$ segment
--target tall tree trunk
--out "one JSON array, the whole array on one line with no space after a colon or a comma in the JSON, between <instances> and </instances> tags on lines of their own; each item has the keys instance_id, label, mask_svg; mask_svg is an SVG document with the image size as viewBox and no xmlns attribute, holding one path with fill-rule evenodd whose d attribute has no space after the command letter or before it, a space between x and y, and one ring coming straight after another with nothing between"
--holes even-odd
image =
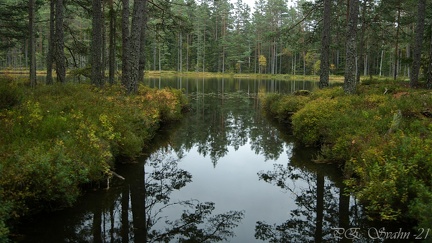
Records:
<instances>
[{"instance_id":1,"label":"tall tree trunk","mask_svg":"<svg viewBox=\"0 0 432 243\"><path fill-rule=\"evenodd\" d=\"M428 88L432 88L432 35L431 37L429 53L429 62L427 74L427 79L426 83ZM431 33L432 31L432 24L431 26Z\"/></svg>"},{"instance_id":2,"label":"tall tree trunk","mask_svg":"<svg viewBox=\"0 0 432 243\"><path fill-rule=\"evenodd\" d=\"M182 33L180 30L179 37L179 72L182 73L183 61L183 52L182 48L183 46L182 40L183 36L182 38Z\"/></svg>"},{"instance_id":3,"label":"tall tree trunk","mask_svg":"<svg viewBox=\"0 0 432 243\"><path fill-rule=\"evenodd\" d=\"M347 38L346 43L346 59L345 70L344 89L345 93L349 94L353 94L356 89L356 42L357 26L358 14L358 0L349 0L349 15L346 33Z\"/></svg>"},{"instance_id":4,"label":"tall tree trunk","mask_svg":"<svg viewBox=\"0 0 432 243\"><path fill-rule=\"evenodd\" d=\"M146 27L148 18L148 14L146 10L147 8L147 0L146 0L144 4L144 8L143 13L144 14L141 28L140 43L141 41L140 46L139 52L140 54L139 58L139 62L138 81L144 82L144 73L146 61L145 43L146 39Z\"/></svg>"},{"instance_id":5,"label":"tall tree trunk","mask_svg":"<svg viewBox=\"0 0 432 243\"><path fill-rule=\"evenodd\" d=\"M364 72L364 66L365 68L364 61L364 45L366 36L365 31L366 33L366 21L367 5L367 1L369 0L363 0L361 18L362 18L361 25L360 41L359 46L359 52L358 67L356 77L356 82L359 83L360 83L360 74L363 69Z\"/></svg>"},{"instance_id":6,"label":"tall tree trunk","mask_svg":"<svg viewBox=\"0 0 432 243\"><path fill-rule=\"evenodd\" d=\"M331 31L331 26L330 28L331 22L331 0L324 0L324 11L323 24L321 48L321 56L320 71L320 75L319 88L323 88L328 86L329 84L329 71L330 65L329 61L330 55Z\"/></svg>"},{"instance_id":7,"label":"tall tree trunk","mask_svg":"<svg viewBox=\"0 0 432 243\"><path fill-rule=\"evenodd\" d=\"M54 0L50 0L50 8L49 29L48 50L48 51L46 59L46 67L47 71L46 78L46 84L51 85L49 84L53 84L52 70L53 66L53 59L54 59L53 55L54 49L55 29L55 4Z\"/></svg>"},{"instance_id":8,"label":"tall tree trunk","mask_svg":"<svg viewBox=\"0 0 432 243\"><path fill-rule=\"evenodd\" d=\"M400 2L399 2L397 11L398 11L397 19L396 22L397 26L396 33L396 38L394 58L394 66L393 75L393 79L396 80L398 73L398 64L399 46L399 41L400 23L401 10L400 7Z\"/></svg>"},{"instance_id":9,"label":"tall tree trunk","mask_svg":"<svg viewBox=\"0 0 432 243\"><path fill-rule=\"evenodd\" d=\"M35 27L35 0L29 0L29 40L30 60L30 86L35 87L37 83L36 82L36 48Z\"/></svg>"},{"instance_id":10,"label":"tall tree trunk","mask_svg":"<svg viewBox=\"0 0 432 243\"><path fill-rule=\"evenodd\" d=\"M187 37L186 42L186 46L187 44L186 51L186 72L190 71L189 70L189 45L190 47L189 42L190 42L189 40L189 36L191 35L187 34L186 39Z\"/></svg>"},{"instance_id":11,"label":"tall tree trunk","mask_svg":"<svg viewBox=\"0 0 432 243\"><path fill-rule=\"evenodd\" d=\"M382 70L383 62L384 54L384 50L381 50L381 55L379 69L379 75L381 78L382 74Z\"/></svg>"},{"instance_id":12,"label":"tall tree trunk","mask_svg":"<svg viewBox=\"0 0 432 243\"><path fill-rule=\"evenodd\" d=\"M129 74L127 61L128 59L127 54L128 56L129 48L129 17L130 13L129 8L129 0L122 0L122 8L123 6L122 13L122 76L121 81L123 86L126 87L129 79L128 74Z\"/></svg>"},{"instance_id":13,"label":"tall tree trunk","mask_svg":"<svg viewBox=\"0 0 432 243\"><path fill-rule=\"evenodd\" d=\"M103 83L102 68L102 30L103 26L102 19L102 8L100 0L93 0L92 9L93 14L92 19L92 32L91 55L91 83L99 87L103 86L104 82Z\"/></svg>"},{"instance_id":14,"label":"tall tree trunk","mask_svg":"<svg viewBox=\"0 0 432 243\"><path fill-rule=\"evenodd\" d=\"M66 60L64 52L64 34L63 21L64 17L63 0L56 0L55 23L55 44L54 42L55 50L55 58L57 78L57 82L64 83L66 78L66 64L65 62Z\"/></svg>"},{"instance_id":15,"label":"tall tree trunk","mask_svg":"<svg viewBox=\"0 0 432 243\"><path fill-rule=\"evenodd\" d=\"M144 13L146 4L146 0L137 0L134 2L133 15L132 20L131 31L129 43L129 49L127 53L127 64L128 66L127 71L129 72L127 76L129 79L126 84L126 90L128 94L132 94L138 92L139 67L139 61L141 46L141 37L142 27L144 19Z\"/></svg>"},{"instance_id":16,"label":"tall tree trunk","mask_svg":"<svg viewBox=\"0 0 432 243\"><path fill-rule=\"evenodd\" d=\"M110 20L109 25L109 70L109 76L108 80L111 85L115 83L115 43L116 37L115 39L116 32L115 13L114 11L113 0L110 0L109 5L109 16Z\"/></svg>"},{"instance_id":17,"label":"tall tree trunk","mask_svg":"<svg viewBox=\"0 0 432 243\"><path fill-rule=\"evenodd\" d=\"M422 46L424 30L424 26L426 10L426 0L419 0L418 3L417 22L416 31L415 44L413 53L412 74L411 72L410 87L414 88L418 86L418 79L420 67Z\"/></svg>"}]
</instances>

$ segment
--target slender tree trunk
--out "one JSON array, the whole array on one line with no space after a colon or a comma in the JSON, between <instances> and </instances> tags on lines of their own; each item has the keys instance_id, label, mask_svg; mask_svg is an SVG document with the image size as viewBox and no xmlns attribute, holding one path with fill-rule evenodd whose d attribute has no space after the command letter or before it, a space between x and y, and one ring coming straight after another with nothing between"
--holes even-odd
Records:
<instances>
[{"instance_id":1,"label":"slender tree trunk","mask_svg":"<svg viewBox=\"0 0 432 243\"><path fill-rule=\"evenodd\" d=\"M189 34L187 34L186 37L186 46L187 44L186 51L186 72L190 71L189 70L189 41L190 43L189 38Z\"/></svg>"},{"instance_id":2,"label":"slender tree trunk","mask_svg":"<svg viewBox=\"0 0 432 243\"><path fill-rule=\"evenodd\" d=\"M297 55L294 51L294 58L293 65L294 63L293 68L293 75L296 75L297 61Z\"/></svg>"},{"instance_id":3,"label":"slender tree trunk","mask_svg":"<svg viewBox=\"0 0 432 243\"><path fill-rule=\"evenodd\" d=\"M394 80L396 80L398 73L398 63L399 47L399 43L398 38L399 40L400 24L400 17L401 13L400 4L399 2L398 9L398 13L396 22L397 26L396 33L396 38L394 58L394 65L393 76Z\"/></svg>"},{"instance_id":4,"label":"slender tree trunk","mask_svg":"<svg viewBox=\"0 0 432 243\"><path fill-rule=\"evenodd\" d=\"M144 73L146 61L145 43L146 39L146 27L148 18L148 14L146 10L147 8L147 0L145 0L144 3L143 18L141 26L140 44L139 53L140 53L139 58L139 66L138 77L138 81L143 82L144 80Z\"/></svg>"},{"instance_id":5,"label":"slender tree trunk","mask_svg":"<svg viewBox=\"0 0 432 243\"><path fill-rule=\"evenodd\" d=\"M113 0L110 0L109 5L109 16L110 20L109 25L109 72L109 84L113 85L115 82L115 44L116 37L115 39L116 31L115 14L114 9Z\"/></svg>"},{"instance_id":6,"label":"slender tree trunk","mask_svg":"<svg viewBox=\"0 0 432 243\"><path fill-rule=\"evenodd\" d=\"M420 67L421 57L422 46L424 30L424 26L426 10L426 0L419 0L418 3L417 22L416 31L415 44L413 54L412 72L410 82L410 88L414 88L418 86L418 79Z\"/></svg>"},{"instance_id":7,"label":"slender tree trunk","mask_svg":"<svg viewBox=\"0 0 432 243\"><path fill-rule=\"evenodd\" d=\"M160 73L161 71L161 48L158 44L158 69Z\"/></svg>"},{"instance_id":8,"label":"slender tree trunk","mask_svg":"<svg viewBox=\"0 0 432 243\"><path fill-rule=\"evenodd\" d=\"M92 32L91 55L91 83L99 87L103 86L104 82L103 83L102 68L102 30L103 26L102 19L102 6L100 0L93 0L92 9L93 16L92 17Z\"/></svg>"},{"instance_id":9,"label":"slender tree trunk","mask_svg":"<svg viewBox=\"0 0 432 243\"><path fill-rule=\"evenodd\" d=\"M366 76L368 75L368 64L369 66L368 61L368 55L366 55L364 56L363 71L363 75Z\"/></svg>"},{"instance_id":10,"label":"slender tree trunk","mask_svg":"<svg viewBox=\"0 0 432 243\"><path fill-rule=\"evenodd\" d=\"M182 38L182 33L180 30L179 37L179 72L182 73L183 61L183 52L182 47L183 45L182 40L183 36Z\"/></svg>"},{"instance_id":11,"label":"slender tree trunk","mask_svg":"<svg viewBox=\"0 0 432 243\"><path fill-rule=\"evenodd\" d=\"M319 88L323 88L328 86L329 84L329 71L330 65L329 61L330 57L331 29L330 27L331 23L331 0L324 0L324 11L323 24L321 48L321 56L320 71L320 75Z\"/></svg>"},{"instance_id":12,"label":"slender tree trunk","mask_svg":"<svg viewBox=\"0 0 432 243\"><path fill-rule=\"evenodd\" d=\"M126 87L129 80L128 73L129 75L128 66L128 57L127 57L129 50L129 17L130 13L129 8L129 0L122 0L123 9L122 10L122 76L121 81L123 86Z\"/></svg>"},{"instance_id":13,"label":"slender tree trunk","mask_svg":"<svg viewBox=\"0 0 432 243\"><path fill-rule=\"evenodd\" d=\"M64 34L63 21L64 17L63 0L57 0L56 2L55 21L55 58L57 78L57 82L64 83L66 78L66 60L64 52Z\"/></svg>"},{"instance_id":14,"label":"slender tree trunk","mask_svg":"<svg viewBox=\"0 0 432 243\"><path fill-rule=\"evenodd\" d=\"M428 88L432 88L432 35L431 37L429 53L429 62L427 74L427 79L426 83ZM432 24L431 26L431 33L432 31Z\"/></svg>"},{"instance_id":15,"label":"slender tree trunk","mask_svg":"<svg viewBox=\"0 0 432 243\"><path fill-rule=\"evenodd\" d=\"M366 23L365 18L366 20L367 1L369 0L363 0L363 3L361 17L362 18L361 25L360 41L359 46L359 59L357 72L356 77L356 82L359 83L360 83L360 73L364 67L364 46L366 35L365 36L366 28Z\"/></svg>"},{"instance_id":16,"label":"slender tree trunk","mask_svg":"<svg viewBox=\"0 0 432 243\"><path fill-rule=\"evenodd\" d=\"M303 75L306 75L306 57L305 59L306 55L306 53L307 52L303 51L303 56L302 54L303 60Z\"/></svg>"},{"instance_id":17,"label":"slender tree trunk","mask_svg":"<svg viewBox=\"0 0 432 243\"><path fill-rule=\"evenodd\" d=\"M206 49L206 25L204 24L203 42L203 53L202 68L203 66L202 71L203 72L205 72L205 65Z\"/></svg>"},{"instance_id":18,"label":"slender tree trunk","mask_svg":"<svg viewBox=\"0 0 432 243\"><path fill-rule=\"evenodd\" d=\"M379 65L379 76L382 76L382 70L383 62L384 54L384 50L381 50L380 67Z\"/></svg>"},{"instance_id":19,"label":"slender tree trunk","mask_svg":"<svg viewBox=\"0 0 432 243\"><path fill-rule=\"evenodd\" d=\"M35 28L35 0L29 0L29 40L30 60L30 86L35 87L37 83L36 78L36 47Z\"/></svg>"},{"instance_id":20,"label":"slender tree trunk","mask_svg":"<svg viewBox=\"0 0 432 243\"><path fill-rule=\"evenodd\" d=\"M345 70L344 89L345 93L350 94L355 93L356 87L356 55L357 57L356 48L356 34L358 15L358 0L349 0L349 15L346 34L347 38L346 43L346 59Z\"/></svg>"}]
</instances>

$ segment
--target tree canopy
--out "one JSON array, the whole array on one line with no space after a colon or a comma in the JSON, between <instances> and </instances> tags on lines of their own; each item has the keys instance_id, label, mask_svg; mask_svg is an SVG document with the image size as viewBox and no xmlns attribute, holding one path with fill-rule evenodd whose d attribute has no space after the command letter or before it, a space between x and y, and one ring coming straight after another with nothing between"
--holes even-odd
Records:
<instances>
[{"instance_id":1,"label":"tree canopy","mask_svg":"<svg viewBox=\"0 0 432 243\"><path fill-rule=\"evenodd\" d=\"M36 69L42 70L50 63L49 55L53 55L59 63L64 59L67 70L76 75L93 77L93 83L99 85L104 84L103 70L109 69L110 83L114 82L114 75L121 72L127 80L131 80L135 83L142 79L142 70L159 70L194 71L283 74L320 74L323 68L324 77L329 74L347 75L348 69L357 82L360 75L376 75L398 77L409 77L418 70L420 81L427 79L431 52L432 7L430 2L425 3L425 7L420 7L414 2L398 0L363 1L321 0L313 2L301 0L289 4L280 0L257 0L252 8L241 0L232 1L226 0L211 1L179 0L168 1L162 0L141 1L115 0L103 1L100 7L95 1L37 1L35 30L36 40ZM0 68L26 68L30 65L28 42L28 9L30 1L22 0L17 1L1 0L0 5ZM64 9L64 21L56 26L57 31L61 27L64 32L63 49L60 42L54 44L61 52L49 51L50 29L50 12ZM347 52L345 44L349 36L352 43L352 51ZM59 3L63 8L54 9L49 6L51 2ZM350 34L348 34L348 23L353 23ZM350 17L350 9L357 10ZM59 57L60 52L65 54L63 58ZM419 14L418 9L426 11Z\"/></svg>"}]
</instances>

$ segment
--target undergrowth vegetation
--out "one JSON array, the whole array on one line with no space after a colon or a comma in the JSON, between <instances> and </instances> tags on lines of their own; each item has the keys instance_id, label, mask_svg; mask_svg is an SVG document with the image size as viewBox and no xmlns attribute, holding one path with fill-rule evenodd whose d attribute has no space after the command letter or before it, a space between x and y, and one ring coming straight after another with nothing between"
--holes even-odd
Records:
<instances>
[{"instance_id":1,"label":"undergrowth vegetation","mask_svg":"<svg viewBox=\"0 0 432 243\"><path fill-rule=\"evenodd\" d=\"M9 78L3 76L0 80L0 223L0 240L7 235L6 220L14 220L38 210L49 210L70 205L76 200L82 184L103 180L111 176L114 165L114 160L117 156L134 157L139 156L144 147L148 145L161 123L178 119L187 101L181 91L167 89L157 90L141 86L137 95L126 96L120 86L113 86L100 89L85 84L68 84L38 87L32 90Z\"/></svg>"},{"instance_id":2,"label":"undergrowth vegetation","mask_svg":"<svg viewBox=\"0 0 432 243\"><path fill-rule=\"evenodd\" d=\"M357 95L345 95L341 87L335 87L316 91L307 96L289 95L268 95L263 97L264 109L271 115L283 120L289 117L291 120L293 133L296 139L301 143L308 146L318 146L322 149L317 159L318 162L331 162L343 165L346 182L359 199L365 203L368 214L371 218L386 220L396 220L408 216L417 220L422 227L429 227L432 222L431 204L432 196L432 92L428 90L415 90L407 88L403 82L385 82L379 83L373 82L368 85L359 85Z\"/></svg>"}]
</instances>

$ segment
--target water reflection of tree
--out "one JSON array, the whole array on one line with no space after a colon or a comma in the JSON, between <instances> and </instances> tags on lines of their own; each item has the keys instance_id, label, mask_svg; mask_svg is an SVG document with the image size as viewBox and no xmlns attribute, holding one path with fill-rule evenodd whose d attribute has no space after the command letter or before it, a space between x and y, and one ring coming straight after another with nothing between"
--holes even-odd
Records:
<instances>
[{"instance_id":1,"label":"water reflection of tree","mask_svg":"<svg viewBox=\"0 0 432 243\"><path fill-rule=\"evenodd\" d=\"M182 189L188 183L192 181L192 177L190 173L182 169L178 168L179 159L167 156L169 151L160 150L159 152L152 155L147 161L142 174L135 178L139 179L144 178L144 183L138 182L138 185L130 185L131 207L133 218L133 234L135 242L168 242L172 240L179 242L189 241L190 242L213 242L226 240L230 237L234 236L232 229L236 227L243 217L243 212L237 211L230 211L222 214L212 215L215 208L214 202L200 202L196 200L189 200L172 202L170 195L173 191ZM175 219L165 214L168 209L173 210L174 207L178 211L182 211L180 217ZM145 188L138 188L141 184Z\"/></svg>"},{"instance_id":2,"label":"water reflection of tree","mask_svg":"<svg viewBox=\"0 0 432 243\"><path fill-rule=\"evenodd\" d=\"M270 242L352 242L353 239L364 242L368 239L366 231L365 233L366 226L362 225L360 209L354 204L350 204L350 196L345 193L343 183L334 183L339 174L335 169L325 165L303 162L308 160L301 159L302 164L292 159L290 164L285 165L279 164L274 164L274 170L265 172L262 171L258 173L260 180L270 183L293 195L297 208L290 212L290 218L283 223L279 224L271 224L261 221L256 222L255 237L258 239ZM346 230L350 228L359 228L358 235L339 238L335 236L335 228L342 228ZM333 173L329 173L329 169L334 169ZM324 177L324 171L329 176Z\"/></svg>"},{"instance_id":3,"label":"water reflection of tree","mask_svg":"<svg viewBox=\"0 0 432 243\"><path fill-rule=\"evenodd\" d=\"M179 152L189 151L192 147L197 147L198 152L204 156L209 156L215 166L218 160L226 155L230 147L236 150L248 143L249 143L256 154L263 154L266 159L277 159L283 151L284 141L279 138L279 132L272 125L265 121L259 109L259 103L256 95L252 95L244 92L237 92L233 93L199 93L190 95L191 105L191 110L183 122L185 123L175 132L176 134L172 139L171 143L175 150Z\"/></svg>"},{"instance_id":4,"label":"water reflection of tree","mask_svg":"<svg viewBox=\"0 0 432 243\"><path fill-rule=\"evenodd\" d=\"M206 202L202 203L196 200L191 200L171 202L170 195L174 190L179 190L192 181L192 177L190 173L177 167L179 160L171 157L166 157L166 151L154 154L147 162L146 167L151 171L145 172L145 193L146 191L145 203L147 242L168 242L174 239L181 242L185 241L196 242L212 242L226 240L234 235L231 229L236 227L243 217L243 212L233 211L216 215L211 215L216 206L211 202ZM171 220L163 216L164 212L168 207L180 206L183 210L179 219ZM155 225L165 218L163 229L155 229Z\"/></svg>"},{"instance_id":5,"label":"water reflection of tree","mask_svg":"<svg viewBox=\"0 0 432 243\"><path fill-rule=\"evenodd\" d=\"M225 241L234 236L233 229L238 226L244 216L244 211L230 211L218 214L214 214L215 206L214 202L201 202L197 200L174 201L170 197L171 193L182 188L192 181L191 173L177 167L179 159L168 155L172 153L168 150L164 149L147 159L145 167L142 163L129 165L123 169L128 170L126 180L122 182L114 181L109 191L101 191L103 198L94 194L95 198L89 198L75 209L81 212L71 212L69 217L62 218L63 224L55 224L49 225L49 231L62 233L48 233L47 225L33 227L39 238L31 236L27 241L32 242L178 242L212 242ZM57 219L52 222L58 222L62 219ZM40 232L47 232L42 236Z\"/></svg>"}]
</instances>

